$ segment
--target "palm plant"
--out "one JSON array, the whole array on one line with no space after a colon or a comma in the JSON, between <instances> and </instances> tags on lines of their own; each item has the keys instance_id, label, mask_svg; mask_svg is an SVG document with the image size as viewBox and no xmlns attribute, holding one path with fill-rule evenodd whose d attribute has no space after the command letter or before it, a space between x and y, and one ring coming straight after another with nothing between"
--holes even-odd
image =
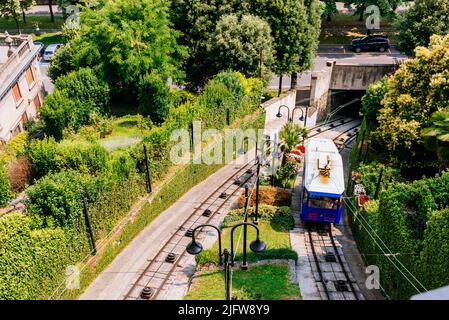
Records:
<instances>
[{"instance_id":1,"label":"palm plant","mask_svg":"<svg viewBox=\"0 0 449 320\"><path fill-rule=\"evenodd\" d=\"M442 170L449 168L449 108L434 113L430 121L434 124L432 126L423 130L423 135L426 137L431 137L436 138L436 149L439 162Z\"/></svg>"},{"instance_id":2,"label":"palm plant","mask_svg":"<svg viewBox=\"0 0 449 320\"><path fill-rule=\"evenodd\" d=\"M306 138L308 134L308 130L305 128L300 124L295 124L291 122L288 122L288 123L284 125L280 132L280 138L283 142L285 147L285 151L289 152L294 149L296 145L297 145L301 142Z\"/></svg>"}]
</instances>

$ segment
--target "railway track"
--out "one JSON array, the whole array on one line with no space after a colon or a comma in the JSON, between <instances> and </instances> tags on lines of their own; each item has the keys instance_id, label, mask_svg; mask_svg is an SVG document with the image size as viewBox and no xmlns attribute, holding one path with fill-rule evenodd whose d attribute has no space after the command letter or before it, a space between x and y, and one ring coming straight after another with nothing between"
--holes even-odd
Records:
<instances>
[{"instance_id":1,"label":"railway track","mask_svg":"<svg viewBox=\"0 0 449 320\"><path fill-rule=\"evenodd\" d=\"M211 224L217 215L224 214L225 205L229 203L231 199L237 195L241 188L255 176L255 166L254 161L251 161L243 166L208 195L190 215L181 223L179 227L163 245L153 258L149 262L134 282L124 297L125 300L152 299L157 299L161 292L170 282L174 281L175 272L180 266L181 261L186 255L186 246L190 243L193 229L200 224ZM196 234L196 238L200 239L205 235L201 228Z\"/></svg>"},{"instance_id":2,"label":"railway track","mask_svg":"<svg viewBox=\"0 0 449 320\"><path fill-rule=\"evenodd\" d=\"M325 228L320 225L314 225L308 224L307 230L306 244L310 250L313 256L312 271L315 280L318 285L318 290L320 295L323 300L363 300L364 298L359 289L355 280L350 273L349 268L342 250L335 240L332 228Z\"/></svg>"}]
</instances>

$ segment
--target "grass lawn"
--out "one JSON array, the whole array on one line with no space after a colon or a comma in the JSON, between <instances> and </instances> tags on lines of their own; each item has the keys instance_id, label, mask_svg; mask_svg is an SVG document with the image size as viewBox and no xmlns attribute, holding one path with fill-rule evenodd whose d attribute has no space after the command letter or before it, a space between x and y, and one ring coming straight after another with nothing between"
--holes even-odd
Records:
<instances>
[{"instance_id":1,"label":"grass lawn","mask_svg":"<svg viewBox=\"0 0 449 320\"><path fill-rule=\"evenodd\" d=\"M142 128L140 124L142 117L138 115L130 115L117 118L113 121L113 125L112 133L106 137L99 140L100 144L104 146L108 151L113 151L119 149L128 147L136 143L140 142L143 138L145 134L149 132L149 129Z\"/></svg>"},{"instance_id":2,"label":"grass lawn","mask_svg":"<svg viewBox=\"0 0 449 320\"><path fill-rule=\"evenodd\" d=\"M62 34L62 32L58 32L56 33L45 33L38 35L33 34L33 41L37 42L41 42L45 45L47 45L57 43L63 43L65 42L65 38Z\"/></svg>"},{"instance_id":3,"label":"grass lawn","mask_svg":"<svg viewBox=\"0 0 449 320\"><path fill-rule=\"evenodd\" d=\"M289 267L285 265L265 265L261 266L254 266L245 271L239 269L235 269L232 274L232 290L231 294L239 299L252 300L296 300L300 299L299 286L290 281ZM190 300L223 300L225 292L224 271L219 270L213 271L206 271L200 274L198 278L187 294L183 299Z\"/></svg>"},{"instance_id":4,"label":"grass lawn","mask_svg":"<svg viewBox=\"0 0 449 320\"><path fill-rule=\"evenodd\" d=\"M248 240L247 257L249 262L253 262L261 260L272 259L297 259L297 253L291 249L289 230L281 224L273 221L261 220L258 225L260 232L260 238L267 244L267 248L262 252L255 254L249 248L250 242L256 239L256 231L253 227L248 227ZM205 250L196 256L196 260L199 265L207 263L211 261L217 261L218 243L215 243L211 249ZM243 227L235 230L234 235L234 241L235 249L237 253L236 259L237 263L242 261L243 239L243 234L241 234ZM238 222L233 222L224 228L222 237L223 243L223 248L227 248L230 249L230 236L231 226ZM238 240L240 236L240 243Z\"/></svg>"},{"instance_id":5,"label":"grass lawn","mask_svg":"<svg viewBox=\"0 0 449 320\"><path fill-rule=\"evenodd\" d=\"M26 16L26 23L24 23L21 14L19 17L19 25L21 29L35 29L37 24L40 29L61 29L64 22L63 18L60 16L55 16L55 22L52 24L50 16ZM13 31L17 31L16 23L13 18L0 17L0 29L4 30L5 29Z\"/></svg>"}]
</instances>

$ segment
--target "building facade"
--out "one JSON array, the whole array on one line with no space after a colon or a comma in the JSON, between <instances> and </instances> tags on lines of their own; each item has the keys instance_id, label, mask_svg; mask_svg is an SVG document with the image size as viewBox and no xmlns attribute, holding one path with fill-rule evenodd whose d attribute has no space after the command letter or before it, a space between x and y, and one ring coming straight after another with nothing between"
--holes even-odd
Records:
<instances>
[{"instance_id":1,"label":"building facade","mask_svg":"<svg viewBox=\"0 0 449 320\"><path fill-rule=\"evenodd\" d=\"M13 137L14 135L23 131L26 123L31 119L37 116L44 97L44 92L42 78L38 60L39 47L35 46L30 35L11 36L6 34L0 36L0 144L5 143Z\"/></svg>"}]
</instances>

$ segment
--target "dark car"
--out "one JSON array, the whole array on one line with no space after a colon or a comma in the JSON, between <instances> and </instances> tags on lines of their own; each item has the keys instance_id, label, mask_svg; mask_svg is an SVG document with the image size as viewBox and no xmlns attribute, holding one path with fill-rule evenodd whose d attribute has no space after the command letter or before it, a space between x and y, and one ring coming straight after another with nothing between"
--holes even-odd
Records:
<instances>
[{"instance_id":1,"label":"dark car","mask_svg":"<svg viewBox=\"0 0 449 320\"><path fill-rule=\"evenodd\" d=\"M45 45L41 42L34 42L34 45L40 48L39 51L39 52L38 56L41 57L42 57L45 51Z\"/></svg>"},{"instance_id":2,"label":"dark car","mask_svg":"<svg viewBox=\"0 0 449 320\"><path fill-rule=\"evenodd\" d=\"M352 50L358 53L362 51L377 51L384 52L391 47L390 46L389 40L387 37L379 35L371 35L363 38L357 38L352 40L351 45Z\"/></svg>"}]
</instances>

